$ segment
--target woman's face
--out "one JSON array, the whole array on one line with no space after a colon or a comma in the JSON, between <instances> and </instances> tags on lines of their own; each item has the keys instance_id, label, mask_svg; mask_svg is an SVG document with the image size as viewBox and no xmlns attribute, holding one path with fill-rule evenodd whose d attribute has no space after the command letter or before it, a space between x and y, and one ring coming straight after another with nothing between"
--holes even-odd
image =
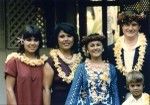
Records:
<instances>
[{"instance_id":1,"label":"woman's face","mask_svg":"<svg viewBox=\"0 0 150 105\"><path fill-rule=\"evenodd\" d=\"M90 42L89 42L87 46L87 50L89 53L91 57L92 58L96 58L100 57L103 51L103 46L101 42L99 41L92 41Z\"/></svg>"},{"instance_id":2,"label":"woman's face","mask_svg":"<svg viewBox=\"0 0 150 105\"><path fill-rule=\"evenodd\" d=\"M68 34L63 31L60 31L58 37L58 41L59 49L64 50L70 50L72 47L74 43L74 37Z\"/></svg>"},{"instance_id":3,"label":"woman's face","mask_svg":"<svg viewBox=\"0 0 150 105\"><path fill-rule=\"evenodd\" d=\"M32 54L36 52L36 51L39 47L39 40L38 40L33 37L28 38L24 39L23 43L24 45L25 52L30 53Z\"/></svg>"},{"instance_id":4,"label":"woman's face","mask_svg":"<svg viewBox=\"0 0 150 105\"><path fill-rule=\"evenodd\" d=\"M132 23L123 24L122 29L124 36L130 38L139 36L138 35L138 34L140 27L138 23L134 21L130 22Z\"/></svg>"}]
</instances>

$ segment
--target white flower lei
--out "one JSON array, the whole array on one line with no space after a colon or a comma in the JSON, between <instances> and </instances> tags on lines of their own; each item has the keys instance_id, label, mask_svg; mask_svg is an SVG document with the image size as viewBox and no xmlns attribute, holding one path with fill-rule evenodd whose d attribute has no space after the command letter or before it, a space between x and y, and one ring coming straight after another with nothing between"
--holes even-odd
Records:
<instances>
[{"instance_id":1,"label":"white flower lei","mask_svg":"<svg viewBox=\"0 0 150 105\"><path fill-rule=\"evenodd\" d=\"M140 71L142 68L142 64L143 66L145 52L147 44L147 41L144 34L143 33L139 34L139 35L138 39L140 44L138 45L140 45L139 48L139 53L138 51L139 54L138 61L134 67L133 70L136 71ZM122 72L124 76L125 75L128 73L125 66L124 67L123 62L121 58L121 52L122 54L121 50L122 48L121 43L123 40L123 38L121 37L116 41L115 46L113 50L114 50L114 53L116 64L117 69L120 70L121 74Z\"/></svg>"},{"instance_id":2,"label":"white flower lei","mask_svg":"<svg viewBox=\"0 0 150 105\"><path fill-rule=\"evenodd\" d=\"M54 62L54 66L55 66L58 72L58 76L62 78L62 80L68 83L69 84L72 80L74 78L74 74L77 67L81 60L81 58L82 58L80 53L76 54L73 54L72 60L69 62L65 60L67 59L63 59L65 58L60 54L59 50L55 49L54 49L50 51L50 55L52 58ZM66 74L62 69L60 65L60 63L58 57L58 56L66 63L67 63L71 71L70 75L68 76L66 76Z\"/></svg>"},{"instance_id":3,"label":"white flower lei","mask_svg":"<svg viewBox=\"0 0 150 105\"><path fill-rule=\"evenodd\" d=\"M102 80L106 82L108 82L109 78L109 71L110 67L109 69L109 64L105 62L104 65L105 63L105 68L103 69L100 70L102 70L102 74L100 78ZM87 60L85 62L87 71L89 74L94 72L95 71L99 70L100 68L97 68L97 66L95 70L92 64L91 66L89 59L85 59Z\"/></svg>"},{"instance_id":4,"label":"white flower lei","mask_svg":"<svg viewBox=\"0 0 150 105\"><path fill-rule=\"evenodd\" d=\"M103 92L99 92L102 93L101 95L97 94L96 89L97 91L96 86L97 82L96 84L95 81L97 78L94 72L98 72L98 70L101 70L102 74L100 74L100 76L98 78L103 81L99 84L103 84L102 85L101 89L104 91L108 91L106 89L107 83L110 83L110 78L109 73L110 67L109 69L109 64L105 62L105 66L104 64L105 67L103 69L97 68L93 68L93 67L92 63L91 65L89 60L88 58L85 62L85 68L87 72L87 73L90 77L92 79L88 80L91 85L92 85L91 90L92 94L91 92L92 96L93 102L96 103L101 101L105 99L107 97L103 97Z\"/></svg>"},{"instance_id":5,"label":"white flower lei","mask_svg":"<svg viewBox=\"0 0 150 105\"><path fill-rule=\"evenodd\" d=\"M33 66L38 66L43 65L45 61L46 61L48 57L45 55L40 56L40 58L38 59L33 59L28 57L24 54L19 54L21 53L12 52L14 53L9 54L6 59L5 63L7 63L10 59L15 58L20 59L20 61L28 65Z\"/></svg>"},{"instance_id":6,"label":"white flower lei","mask_svg":"<svg viewBox=\"0 0 150 105\"><path fill-rule=\"evenodd\" d=\"M150 105L150 95L147 93L143 93L143 103L144 101L143 105Z\"/></svg>"}]
</instances>

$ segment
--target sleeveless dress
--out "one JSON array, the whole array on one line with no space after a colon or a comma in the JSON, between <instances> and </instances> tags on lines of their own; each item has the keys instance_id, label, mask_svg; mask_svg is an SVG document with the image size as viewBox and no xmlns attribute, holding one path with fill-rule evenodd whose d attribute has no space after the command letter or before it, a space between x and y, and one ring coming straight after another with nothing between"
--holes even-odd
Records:
<instances>
[{"instance_id":1,"label":"sleeveless dress","mask_svg":"<svg viewBox=\"0 0 150 105\"><path fill-rule=\"evenodd\" d=\"M51 99L51 105L64 105L69 91L70 89L71 83L69 83L69 84L64 81L61 80L63 79L59 77L58 74L57 70L54 65L54 63L52 59L53 58L49 58L47 61L51 66L53 68L54 72L54 76L52 85L51 90L52 88ZM61 63L61 67L64 72L68 75L69 75L71 71L68 65L60 58L58 58L60 63Z\"/></svg>"}]
</instances>

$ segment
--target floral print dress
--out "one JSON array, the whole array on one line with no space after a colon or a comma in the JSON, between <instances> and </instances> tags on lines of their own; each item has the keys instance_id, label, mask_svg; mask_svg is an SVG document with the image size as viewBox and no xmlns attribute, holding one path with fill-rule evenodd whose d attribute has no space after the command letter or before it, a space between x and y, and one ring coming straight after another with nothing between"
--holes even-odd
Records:
<instances>
[{"instance_id":1,"label":"floral print dress","mask_svg":"<svg viewBox=\"0 0 150 105\"><path fill-rule=\"evenodd\" d=\"M116 83L117 79L115 70L113 65L109 64L108 65L109 68L107 72L102 72L104 71L96 69L94 70L88 70L88 66L84 63L82 64L80 64L76 72L75 77L72 84L71 88L66 101L65 105L119 105L118 91ZM107 74L109 75L106 75Z\"/></svg>"},{"instance_id":2,"label":"floral print dress","mask_svg":"<svg viewBox=\"0 0 150 105\"><path fill-rule=\"evenodd\" d=\"M92 70L87 71L87 77L89 92L89 97L92 105L93 104L99 104L103 105L101 104L107 105L111 105L112 103L112 101L109 94L110 79L107 81L105 81L101 79L103 76L104 75L102 71L97 69L97 70L94 71Z\"/></svg>"}]
</instances>

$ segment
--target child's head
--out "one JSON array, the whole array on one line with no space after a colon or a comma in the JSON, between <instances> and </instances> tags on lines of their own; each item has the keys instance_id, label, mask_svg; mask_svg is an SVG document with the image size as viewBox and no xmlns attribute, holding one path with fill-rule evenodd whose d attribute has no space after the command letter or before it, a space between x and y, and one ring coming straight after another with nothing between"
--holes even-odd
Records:
<instances>
[{"instance_id":1,"label":"child's head","mask_svg":"<svg viewBox=\"0 0 150 105\"><path fill-rule=\"evenodd\" d=\"M138 71L132 71L131 73L130 71L126 77L126 80L127 86L129 90L133 96L133 97L137 99L140 98L143 92L144 78L142 73Z\"/></svg>"}]
</instances>

